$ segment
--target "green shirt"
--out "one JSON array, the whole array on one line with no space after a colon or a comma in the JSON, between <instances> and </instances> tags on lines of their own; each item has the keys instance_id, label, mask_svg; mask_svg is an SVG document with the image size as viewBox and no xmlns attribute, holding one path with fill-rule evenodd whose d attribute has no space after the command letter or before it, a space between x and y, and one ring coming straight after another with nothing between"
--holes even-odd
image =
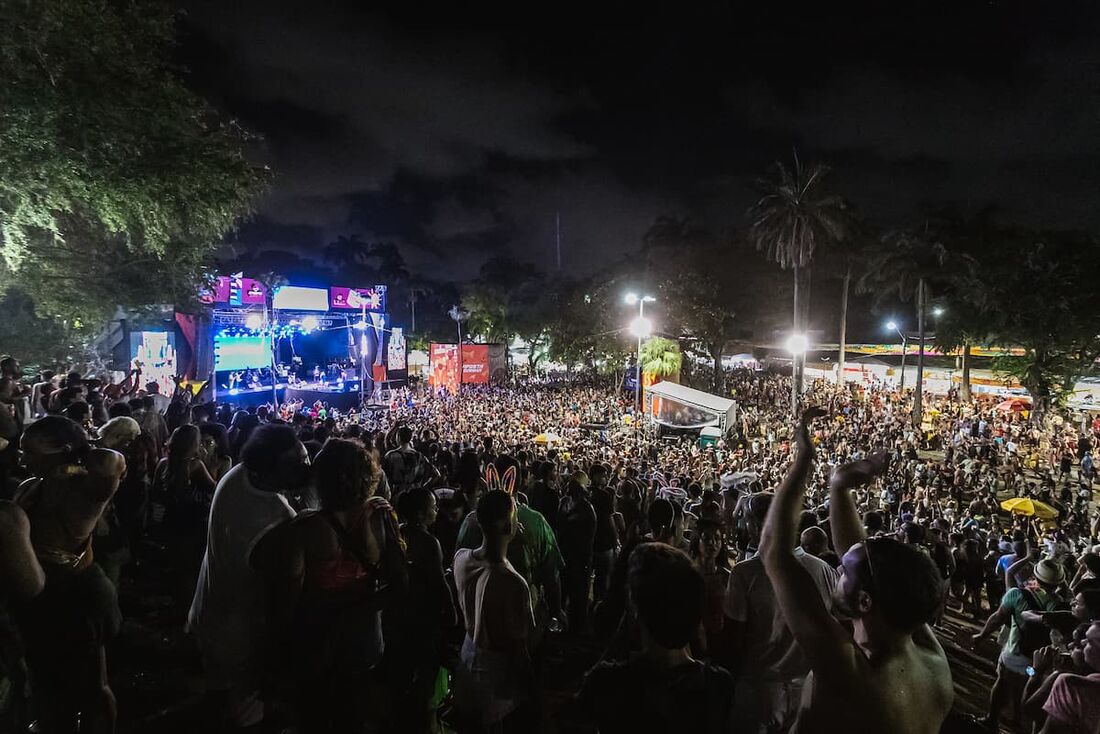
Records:
<instances>
[{"instance_id":1,"label":"green shirt","mask_svg":"<svg viewBox=\"0 0 1100 734\"><path fill-rule=\"evenodd\" d=\"M507 558L514 568L528 583L534 596L536 587L553 578L564 565L553 530L542 514L524 504L517 504L517 519L522 527L508 547ZM458 533L457 548L477 549L484 538L476 520L474 511L467 515Z\"/></svg>"},{"instance_id":2,"label":"green shirt","mask_svg":"<svg viewBox=\"0 0 1100 734\"><path fill-rule=\"evenodd\" d=\"M1020 627L1023 623L1022 614L1026 611L1054 611L1057 606L1057 598L1042 589L1033 590L1032 593L1042 609L1034 609L1028 602L1022 590L1018 588L1012 588L1007 591L1002 598L1000 606L1009 614L1011 619L1008 637L1004 648L1007 652L1017 655L1021 654L1020 645Z\"/></svg>"}]
</instances>

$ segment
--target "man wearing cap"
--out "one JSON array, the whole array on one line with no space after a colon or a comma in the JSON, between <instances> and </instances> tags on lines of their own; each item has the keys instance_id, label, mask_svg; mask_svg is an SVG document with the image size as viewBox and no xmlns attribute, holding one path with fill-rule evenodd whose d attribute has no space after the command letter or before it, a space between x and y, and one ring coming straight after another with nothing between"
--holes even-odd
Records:
<instances>
[{"instance_id":1,"label":"man wearing cap","mask_svg":"<svg viewBox=\"0 0 1100 734\"><path fill-rule=\"evenodd\" d=\"M1024 625L1041 624L1041 613L1054 611L1066 605L1058 591L1064 580L1064 568L1051 558L1038 561L1034 568L1035 588L1010 588L1002 598L999 608L990 615L982 629L972 637L975 645L993 630L1005 624L1009 624L1009 633L998 660L997 678L991 691L989 714L981 721L986 727L996 728L1005 703L1011 699L1013 708L1013 722L1019 723L1021 697L1027 678L1027 667L1032 663L1032 652L1024 638Z\"/></svg>"}]
</instances>

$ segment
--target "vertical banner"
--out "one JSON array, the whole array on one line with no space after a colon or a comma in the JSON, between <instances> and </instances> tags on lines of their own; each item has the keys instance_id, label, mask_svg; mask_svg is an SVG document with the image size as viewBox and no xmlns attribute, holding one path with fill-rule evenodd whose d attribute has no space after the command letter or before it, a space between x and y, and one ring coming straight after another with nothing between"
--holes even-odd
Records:
<instances>
[{"instance_id":1,"label":"vertical banner","mask_svg":"<svg viewBox=\"0 0 1100 734\"><path fill-rule=\"evenodd\" d=\"M507 347L503 344L492 344L488 346L489 362L489 369L490 373L489 380L491 384L498 385L507 383L509 377L507 355Z\"/></svg>"},{"instance_id":2,"label":"vertical banner","mask_svg":"<svg viewBox=\"0 0 1100 734\"><path fill-rule=\"evenodd\" d=\"M458 360L459 354L457 345L447 344L431 343L430 348L430 358L429 385L435 389L443 388L453 393L457 392L459 379L458 368Z\"/></svg>"},{"instance_id":3,"label":"vertical banner","mask_svg":"<svg viewBox=\"0 0 1100 734\"><path fill-rule=\"evenodd\" d=\"M387 368L391 371L399 371L407 369L406 341L402 327L393 327L389 337L387 352Z\"/></svg>"},{"instance_id":4,"label":"vertical banner","mask_svg":"<svg viewBox=\"0 0 1100 734\"><path fill-rule=\"evenodd\" d=\"M659 381L656 375L652 373L642 372L642 397L640 401L641 409L643 413L647 412L646 395L648 388L655 384Z\"/></svg>"},{"instance_id":5,"label":"vertical banner","mask_svg":"<svg viewBox=\"0 0 1100 734\"><path fill-rule=\"evenodd\" d=\"M488 384L490 380L489 345L483 344L462 344L462 384Z\"/></svg>"}]
</instances>

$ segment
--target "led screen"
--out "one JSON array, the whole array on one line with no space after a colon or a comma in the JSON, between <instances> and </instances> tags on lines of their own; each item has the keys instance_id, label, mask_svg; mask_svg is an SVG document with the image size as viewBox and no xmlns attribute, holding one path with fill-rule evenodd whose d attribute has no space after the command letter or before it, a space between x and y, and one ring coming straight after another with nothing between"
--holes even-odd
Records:
<instances>
[{"instance_id":1,"label":"led screen","mask_svg":"<svg viewBox=\"0 0 1100 734\"><path fill-rule=\"evenodd\" d=\"M268 342L263 336L216 336L214 344L215 371L231 371L271 366L271 358L267 348Z\"/></svg>"},{"instance_id":2,"label":"led screen","mask_svg":"<svg viewBox=\"0 0 1100 734\"><path fill-rule=\"evenodd\" d=\"M178 369L174 344L175 336L172 332L160 331L154 332L142 331L130 333L130 346L131 366L142 370L141 382L142 386L149 382L158 382L162 394L171 395L176 387L173 378Z\"/></svg>"},{"instance_id":3,"label":"led screen","mask_svg":"<svg viewBox=\"0 0 1100 734\"><path fill-rule=\"evenodd\" d=\"M275 291L272 307L283 310L316 311L329 311L329 289L295 286L284 286Z\"/></svg>"}]
</instances>

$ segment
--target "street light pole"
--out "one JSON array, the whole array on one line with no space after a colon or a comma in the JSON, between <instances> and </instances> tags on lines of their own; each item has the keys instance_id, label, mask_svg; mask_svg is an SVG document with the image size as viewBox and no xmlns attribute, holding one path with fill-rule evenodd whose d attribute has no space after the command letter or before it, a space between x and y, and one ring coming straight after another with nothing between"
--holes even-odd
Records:
<instances>
[{"instance_id":1,"label":"street light pole","mask_svg":"<svg viewBox=\"0 0 1100 734\"><path fill-rule=\"evenodd\" d=\"M795 377L795 371L798 367L799 361L807 351L809 345L807 335L799 333L793 333L786 341L785 347L792 357L792 374L791 407L792 416L798 415L800 397L798 380Z\"/></svg>"},{"instance_id":2,"label":"street light pole","mask_svg":"<svg viewBox=\"0 0 1100 734\"><path fill-rule=\"evenodd\" d=\"M640 415L642 395L641 368L641 359L642 337L641 330L637 336L636 369L636 389L635 412L636 416ZM644 308L645 298L640 298L638 302L639 308L639 319L644 319Z\"/></svg>"},{"instance_id":3,"label":"street light pole","mask_svg":"<svg viewBox=\"0 0 1100 734\"><path fill-rule=\"evenodd\" d=\"M899 391L904 393L905 381L905 370L907 347L907 338L895 322L891 321L886 324L887 329L892 329L898 334L902 341L901 377Z\"/></svg>"},{"instance_id":4,"label":"street light pole","mask_svg":"<svg viewBox=\"0 0 1100 734\"><path fill-rule=\"evenodd\" d=\"M644 337L648 335L649 328L644 316L644 303L649 302L655 302L657 298L647 295L639 296L633 293L627 293L624 299L627 304L632 305L637 302L639 308L638 317L632 325L632 329L637 337L636 368L636 383L635 414L636 420L641 415L642 407L642 378L641 357L642 341Z\"/></svg>"}]
</instances>

